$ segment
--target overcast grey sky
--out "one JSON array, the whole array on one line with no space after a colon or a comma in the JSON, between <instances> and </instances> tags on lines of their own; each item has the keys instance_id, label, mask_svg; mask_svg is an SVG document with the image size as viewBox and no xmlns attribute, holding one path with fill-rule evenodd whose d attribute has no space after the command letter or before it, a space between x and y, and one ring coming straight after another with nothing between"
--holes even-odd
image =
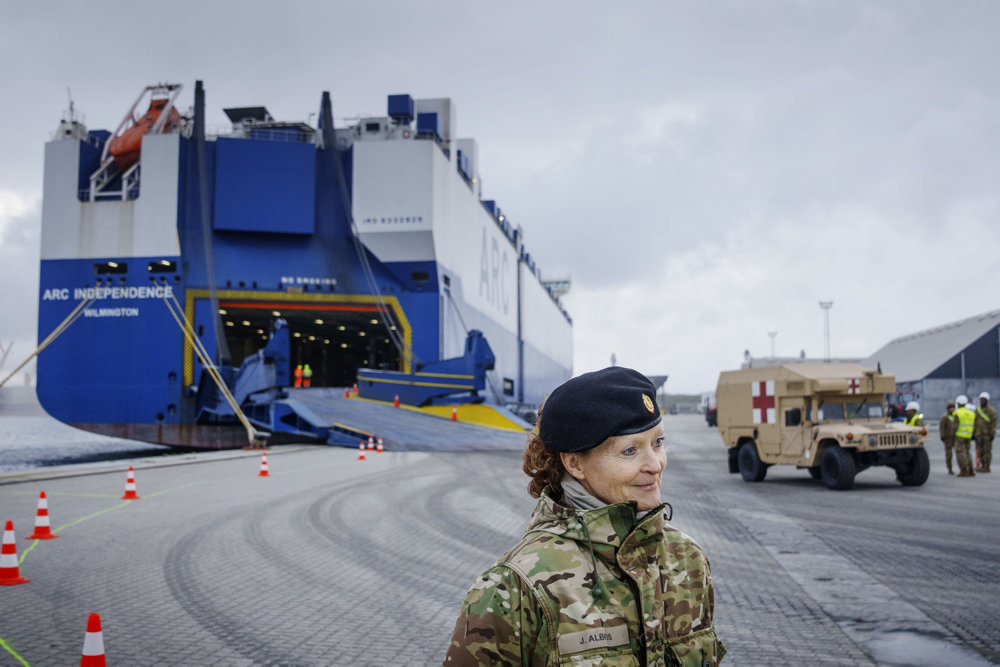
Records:
<instances>
[{"instance_id":1,"label":"overcast grey sky","mask_svg":"<svg viewBox=\"0 0 1000 667\"><path fill-rule=\"evenodd\" d=\"M417 97L451 97L456 105L458 134L478 139L484 198L496 199L510 219L524 228L528 248L546 277L572 277L573 289L563 300L574 321L576 374L617 362L654 374L669 374L668 392L694 392L714 388L719 371L738 367L745 349L757 356L769 355L773 330L777 355L824 355L822 300L830 300L831 355L865 357L892 338L997 308L1000 158L1000 3L989 0L709 0L628 2L328 1L269 3L175 2L157 5L90 0L86 3L3 3L0 23L0 278L5 286L0 341L17 341L7 370L35 347L43 150L71 97L89 128L114 128L144 85L164 81L184 83L180 107L191 106L195 79L205 81L209 124L223 126L223 106L265 105L277 119L306 121L329 89L337 118L384 113L386 95L405 92Z\"/></svg>"}]
</instances>

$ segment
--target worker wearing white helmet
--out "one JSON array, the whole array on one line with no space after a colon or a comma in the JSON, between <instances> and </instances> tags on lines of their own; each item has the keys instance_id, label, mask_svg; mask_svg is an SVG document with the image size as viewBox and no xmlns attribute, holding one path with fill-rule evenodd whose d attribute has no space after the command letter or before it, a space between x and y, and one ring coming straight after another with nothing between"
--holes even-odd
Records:
<instances>
[{"instance_id":1,"label":"worker wearing white helmet","mask_svg":"<svg viewBox=\"0 0 1000 667\"><path fill-rule=\"evenodd\" d=\"M924 423L923 414L918 413L920 409L917 401L910 401L906 406L904 423L908 426L915 426L924 427Z\"/></svg>"},{"instance_id":2,"label":"worker wearing white helmet","mask_svg":"<svg viewBox=\"0 0 1000 667\"><path fill-rule=\"evenodd\" d=\"M992 443L996 432L997 412L989 403L990 395L984 391L979 396L979 405L976 411L973 436L976 442L975 450L977 463L976 472L989 473L992 454Z\"/></svg>"},{"instance_id":3,"label":"worker wearing white helmet","mask_svg":"<svg viewBox=\"0 0 1000 667\"><path fill-rule=\"evenodd\" d=\"M961 395L956 398L957 408L955 412L958 424L955 436L955 454L960 471L957 477L970 477L975 475L970 455L970 441L973 436L976 414L967 407L968 399L965 395Z\"/></svg>"}]
</instances>

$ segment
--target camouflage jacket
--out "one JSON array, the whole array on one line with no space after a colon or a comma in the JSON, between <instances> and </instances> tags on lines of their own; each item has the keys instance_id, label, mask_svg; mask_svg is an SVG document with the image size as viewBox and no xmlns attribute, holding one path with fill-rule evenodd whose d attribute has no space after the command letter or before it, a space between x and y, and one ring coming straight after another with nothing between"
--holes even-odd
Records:
<instances>
[{"instance_id":1,"label":"camouflage jacket","mask_svg":"<svg viewBox=\"0 0 1000 667\"><path fill-rule=\"evenodd\" d=\"M975 410L976 414L974 425L974 438L979 442L981 437L983 441L991 440L995 437L997 413L992 405L987 404L985 408L977 406Z\"/></svg>"},{"instance_id":2,"label":"camouflage jacket","mask_svg":"<svg viewBox=\"0 0 1000 667\"><path fill-rule=\"evenodd\" d=\"M939 419L939 434L943 442L953 439L955 436L957 428L956 417L954 413L947 413Z\"/></svg>"},{"instance_id":3,"label":"camouflage jacket","mask_svg":"<svg viewBox=\"0 0 1000 667\"><path fill-rule=\"evenodd\" d=\"M555 502L546 491L540 499L521 542L481 576L466 595L444 665L502 664L519 665L717 665L726 652L713 627L714 593L709 563L702 549L691 538L666 523L662 505L637 521L635 503L621 503L583 512Z\"/></svg>"}]
</instances>

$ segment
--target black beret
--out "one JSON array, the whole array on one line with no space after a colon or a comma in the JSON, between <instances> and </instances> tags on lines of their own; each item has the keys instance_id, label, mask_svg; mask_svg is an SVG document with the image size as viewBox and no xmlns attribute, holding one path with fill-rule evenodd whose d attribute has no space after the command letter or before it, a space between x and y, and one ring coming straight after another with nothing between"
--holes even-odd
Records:
<instances>
[{"instance_id":1,"label":"black beret","mask_svg":"<svg viewBox=\"0 0 1000 667\"><path fill-rule=\"evenodd\" d=\"M575 377L554 389L542 404L538 424L539 434L546 447L552 452L582 452L596 447L610 437L644 432L661 422L661 415L655 400L655 387L649 379L635 370L615 366Z\"/></svg>"}]
</instances>

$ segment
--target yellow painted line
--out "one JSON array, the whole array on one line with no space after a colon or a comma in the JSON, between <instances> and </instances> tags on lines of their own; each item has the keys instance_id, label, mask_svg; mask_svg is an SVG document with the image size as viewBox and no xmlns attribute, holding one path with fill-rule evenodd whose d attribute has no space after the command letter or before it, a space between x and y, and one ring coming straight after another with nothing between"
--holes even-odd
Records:
<instances>
[{"instance_id":1,"label":"yellow painted line","mask_svg":"<svg viewBox=\"0 0 1000 667\"><path fill-rule=\"evenodd\" d=\"M463 404L455 406L434 406L420 407L402 404L397 409L404 409L423 414L450 419L452 407L457 407L458 420L464 422L496 429L527 433L527 430L517 423L512 421L490 406L478 404ZM350 399L392 406L392 402L363 398L351 393Z\"/></svg>"},{"instance_id":2,"label":"yellow painted line","mask_svg":"<svg viewBox=\"0 0 1000 667\"><path fill-rule=\"evenodd\" d=\"M58 492L54 493L50 492L47 494L50 499L54 495L69 497L102 498L120 498L116 494L78 493L68 492L62 493ZM0 494L7 495L14 495L18 494L23 495L29 495L37 497L39 493L32 491L27 492L23 491L0 491Z\"/></svg>"},{"instance_id":3,"label":"yellow painted line","mask_svg":"<svg viewBox=\"0 0 1000 667\"><path fill-rule=\"evenodd\" d=\"M68 528L90 519L129 505L134 500L126 500L126 501L114 506L104 509L83 517L71 522L52 529L52 533L58 533ZM203 482L190 482L179 486L155 492L141 497L150 498L167 493L182 489ZM23 564L27 556L42 540L36 539L29 547L22 552L19 558L19 564ZM67 495L84 495L82 494L57 494L54 496ZM98 497L108 497L106 496L95 496Z\"/></svg>"},{"instance_id":4,"label":"yellow painted line","mask_svg":"<svg viewBox=\"0 0 1000 667\"><path fill-rule=\"evenodd\" d=\"M469 390L473 390L475 386L471 385L448 384L442 383L420 382L416 381L399 379L400 380L368 377L362 376L358 379L364 382L375 382L393 385L433 387Z\"/></svg>"},{"instance_id":5,"label":"yellow painted line","mask_svg":"<svg viewBox=\"0 0 1000 667\"><path fill-rule=\"evenodd\" d=\"M30 667L29 663L22 658L4 639L0 638L0 646L11 655L22 665L26 667Z\"/></svg>"},{"instance_id":6,"label":"yellow painted line","mask_svg":"<svg viewBox=\"0 0 1000 667\"><path fill-rule=\"evenodd\" d=\"M474 375L464 374L432 373L431 372L416 372L411 375L422 377L436 377L443 378L466 379L470 380L474 379ZM375 370L369 371L362 369L359 372L359 379L369 380L375 378L371 378L366 374L371 372L376 373L380 372ZM403 375L402 371L397 373Z\"/></svg>"}]
</instances>

